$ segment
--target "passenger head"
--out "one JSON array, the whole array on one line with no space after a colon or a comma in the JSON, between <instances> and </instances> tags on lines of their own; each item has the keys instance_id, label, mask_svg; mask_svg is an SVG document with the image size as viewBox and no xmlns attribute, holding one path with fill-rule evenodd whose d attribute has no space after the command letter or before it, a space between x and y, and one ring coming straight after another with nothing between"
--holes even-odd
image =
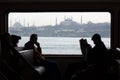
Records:
<instances>
[{"instance_id":1,"label":"passenger head","mask_svg":"<svg viewBox=\"0 0 120 80\"><path fill-rule=\"evenodd\" d=\"M5 32L3 35L4 40L8 43L11 43L11 35L9 33Z\"/></svg>"},{"instance_id":2,"label":"passenger head","mask_svg":"<svg viewBox=\"0 0 120 80\"><path fill-rule=\"evenodd\" d=\"M16 47L17 47L17 45L19 41L21 38L20 36L15 35L11 35L12 41L13 46Z\"/></svg>"},{"instance_id":3,"label":"passenger head","mask_svg":"<svg viewBox=\"0 0 120 80\"><path fill-rule=\"evenodd\" d=\"M95 45L96 44L97 44L101 42L101 36L98 34L94 34L92 37L92 39Z\"/></svg>"},{"instance_id":4,"label":"passenger head","mask_svg":"<svg viewBox=\"0 0 120 80\"><path fill-rule=\"evenodd\" d=\"M37 34L31 34L30 39L31 42L36 43L37 41Z\"/></svg>"}]
</instances>

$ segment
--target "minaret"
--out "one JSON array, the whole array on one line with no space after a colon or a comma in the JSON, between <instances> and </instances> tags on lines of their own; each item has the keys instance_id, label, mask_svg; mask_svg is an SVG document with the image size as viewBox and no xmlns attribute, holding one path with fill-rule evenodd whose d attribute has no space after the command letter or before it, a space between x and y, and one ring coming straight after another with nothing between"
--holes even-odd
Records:
<instances>
[{"instance_id":1,"label":"minaret","mask_svg":"<svg viewBox=\"0 0 120 80\"><path fill-rule=\"evenodd\" d=\"M73 21L73 16L71 16L71 20Z\"/></svg>"},{"instance_id":2,"label":"minaret","mask_svg":"<svg viewBox=\"0 0 120 80\"><path fill-rule=\"evenodd\" d=\"M64 22L66 20L66 16L64 16Z\"/></svg>"},{"instance_id":3,"label":"minaret","mask_svg":"<svg viewBox=\"0 0 120 80\"><path fill-rule=\"evenodd\" d=\"M29 24L28 22L28 26L29 28Z\"/></svg>"},{"instance_id":4,"label":"minaret","mask_svg":"<svg viewBox=\"0 0 120 80\"><path fill-rule=\"evenodd\" d=\"M23 26L25 27L25 20L24 18Z\"/></svg>"},{"instance_id":5,"label":"minaret","mask_svg":"<svg viewBox=\"0 0 120 80\"><path fill-rule=\"evenodd\" d=\"M56 18L56 27L57 25L57 16Z\"/></svg>"},{"instance_id":6,"label":"minaret","mask_svg":"<svg viewBox=\"0 0 120 80\"><path fill-rule=\"evenodd\" d=\"M80 23L82 26L82 15L81 18L81 23Z\"/></svg>"},{"instance_id":7,"label":"minaret","mask_svg":"<svg viewBox=\"0 0 120 80\"><path fill-rule=\"evenodd\" d=\"M33 21L33 26L35 26L35 21Z\"/></svg>"}]
</instances>

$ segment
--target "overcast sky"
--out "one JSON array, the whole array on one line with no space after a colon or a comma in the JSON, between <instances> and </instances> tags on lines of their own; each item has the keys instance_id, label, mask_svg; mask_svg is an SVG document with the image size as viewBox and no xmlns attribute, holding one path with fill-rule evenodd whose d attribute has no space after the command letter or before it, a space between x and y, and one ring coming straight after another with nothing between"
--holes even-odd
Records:
<instances>
[{"instance_id":1,"label":"overcast sky","mask_svg":"<svg viewBox=\"0 0 120 80\"><path fill-rule=\"evenodd\" d=\"M30 26L34 24L36 26L51 25L55 25L56 23L56 18L57 20L57 24L59 24L62 20L63 22L65 17L67 18L71 18L72 16L73 21L75 21L79 23L81 22L81 16L82 18L82 23L87 23L88 21L92 21L94 23L98 23L109 22L110 24L111 20L111 16L109 12L34 12L30 13L32 12L27 13L23 12L25 13L16 12L18 13L13 12L15 13L9 13L9 26L13 25L16 21L21 23L23 25L28 26L28 25Z\"/></svg>"}]
</instances>

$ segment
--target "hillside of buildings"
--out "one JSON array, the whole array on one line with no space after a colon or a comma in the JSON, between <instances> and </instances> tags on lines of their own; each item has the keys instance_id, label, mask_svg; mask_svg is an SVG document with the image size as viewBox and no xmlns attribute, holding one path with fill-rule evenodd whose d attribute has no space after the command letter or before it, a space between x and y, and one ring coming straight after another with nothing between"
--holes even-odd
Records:
<instances>
[{"instance_id":1,"label":"hillside of buildings","mask_svg":"<svg viewBox=\"0 0 120 80\"><path fill-rule=\"evenodd\" d=\"M91 37L94 33L98 33L101 34L102 37L110 37L110 23L104 22L106 23L94 23L90 21L89 22L85 24L81 24L76 22L71 19L66 19L59 24L53 25L55 26L50 25L42 26L34 26L36 25L28 26L24 26L20 24L22 23L18 22L17 22L13 25L9 27L9 32L12 34L16 34L22 36L30 36L31 33L36 33L39 35L37 36L46 37Z\"/></svg>"}]
</instances>

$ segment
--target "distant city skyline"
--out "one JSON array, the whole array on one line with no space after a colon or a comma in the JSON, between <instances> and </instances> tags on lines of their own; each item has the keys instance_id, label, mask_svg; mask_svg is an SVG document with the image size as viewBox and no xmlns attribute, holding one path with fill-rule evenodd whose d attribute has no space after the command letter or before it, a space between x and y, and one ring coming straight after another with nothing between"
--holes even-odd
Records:
<instances>
[{"instance_id":1,"label":"distant city skyline","mask_svg":"<svg viewBox=\"0 0 120 80\"><path fill-rule=\"evenodd\" d=\"M75 22L82 24L80 23L84 24L88 23L90 21L94 23L101 23L106 22L110 23L111 21L111 16L109 12L27 12L29 13L25 12L13 12L8 15L9 16L8 23L9 21L9 26L12 26L16 23L14 22L19 22L24 26L31 26L33 25L38 26L42 26L51 25L53 26L57 24L60 24L61 21L63 21L68 18L72 19L73 21L77 21Z\"/></svg>"}]
</instances>

